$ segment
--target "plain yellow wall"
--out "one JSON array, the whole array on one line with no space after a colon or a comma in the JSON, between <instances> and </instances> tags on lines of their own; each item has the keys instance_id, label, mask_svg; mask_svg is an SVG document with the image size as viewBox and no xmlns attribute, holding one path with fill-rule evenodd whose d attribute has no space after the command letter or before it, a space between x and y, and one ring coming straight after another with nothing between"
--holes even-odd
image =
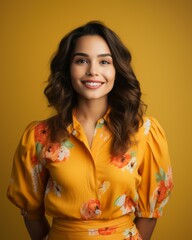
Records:
<instances>
[{"instance_id":1,"label":"plain yellow wall","mask_svg":"<svg viewBox=\"0 0 192 240\"><path fill-rule=\"evenodd\" d=\"M99 0L95 1L87 0L76 1L56 0L0 0L0 23L1 27L0 36L0 85L1 91L0 95L1 113L0 123L1 129L1 145L0 178L1 186L0 190L1 208L0 231L1 239L17 240L22 239L29 239L18 210L6 199L6 189L8 184L12 163L12 157L22 132L27 124L34 120L38 120L48 117L51 112L47 107L47 103L42 93L48 76L49 60L62 36L71 29L90 20L101 20L116 31L132 52L133 60L132 64L136 74L140 80L144 95L144 99L149 106L148 114L156 117L164 128L167 134L173 166L175 187L169 204L165 207L164 215L159 221L152 240L189 239L191 230L191 202L192 196L191 182L192 156L191 151L192 119L192 79L191 75L192 63L192 1L188 0Z\"/></svg>"}]
</instances>

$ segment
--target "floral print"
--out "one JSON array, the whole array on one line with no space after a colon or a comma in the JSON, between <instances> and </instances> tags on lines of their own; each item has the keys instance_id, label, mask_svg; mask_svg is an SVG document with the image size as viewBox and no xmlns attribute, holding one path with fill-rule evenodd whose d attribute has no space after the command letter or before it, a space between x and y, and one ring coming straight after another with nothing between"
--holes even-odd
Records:
<instances>
[{"instance_id":1,"label":"floral print","mask_svg":"<svg viewBox=\"0 0 192 240\"><path fill-rule=\"evenodd\" d=\"M100 119L96 125L94 133L94 137L96 135L99 130L101 130L99 134L100 139L104 142L105 142L109 139L110 135L108 130L105 124L105 120L104 119Z\"/></svg>"},{"instance_id":2,"label":"floral print","mask_svg":"<svg viewBox=\"0 0 192 240\"><path fill-rule=\"evenodd\" d=\"M150 200L150 205L151 217L160 217L162 214L162 208L164 207L168 200L170 194L173 187L172 174L172 170L170 167L168 170L167 175L161 167L160 170L156 175L156 180L158 184Z\"/></svg>"},{"instance_id":3,"label":"floral print","mask_svg":"<svg viewBox=\"0 0 192 240\"><path fill-rule=\"evenodd\" d=\"M64 142L58 143L54 143L50 142L50 132L48 126L46 122L41 122L35 126L34 133L35 138L36 150L37 154L31 156L31 165L32 163L31 173L33 185L34 192L36 192L37 194L38 188L38 177L41 176L42 178L45 170L43 167L46 163L47 161L58 162L66 161L69 158L70 154L70 150L73 146L73 144L68 140ZM55 181L49 181L46 192L47 194L52 188L58 197L61 195L61 187L57 185Z\"/></svg>"},{"instance_id":4,"label":"floral print","mask_svg":"<svg viewBox=\"0 0 192 240\"><path fill-rule=\"evenodd\" d=\"M94 199L92 199L82 205L80 210L82 218L86 220L90 219L94 219L98 217L101 213L101 205L99 201L100 200Z\"/></svg>"},{"instance_id":5,"label":"floral print","mask_svg":"<svg viewBox=\"0 0 192 240\"><path fill-rule=\"evenodd\" d=\"M128 239L133 240L142 240L141 236L139 235L135 225L133 225L133 226L127 229L123 232L123 234L126 238L124 240Z\"/></svg>"},{"instance_id":6,"label":"floral print","mask_svg":"<svg viewBox=\"0 0 192 240\"><path fill-rule=\"evenodd\" d=\"M132 173L134 168L135 168L136 164L136 154L134 151L130 153L126 153L122 156L112 156L111 159L111 164L112 164L117 167L123 170L127 170L131 173Z\"/></svg>"},{"instance_id":7,"label":"floral print","mask_svg":"<svg viewBox=\"0 0 192 240\"><path fill-rule=\"evenodd\" d=\"M135 201L133 201L131 197L125 194L122 195L116 199L115 203L113 204L116 206L122 207L119 209L122 211L122 215L124 215L135 211L136 204Z\"/></svg>"},{"instance_id":8,"label":"floral print","mask_svg":"<svg viewBox=\"0 0 192 240\"><path fill-rule=\"evenodd\" d=\"M55 180L49 179L49 181L46 188L45 194L48 194L52 189L54 193L57 197L61 197L62 189L62 187L61 186L57 184Z\"/></svg>"},{"instance_id":9,"label":"floral print","mask_svg":"<svg viewBox=\"0 0 192 240\"><path fill-rule=\"evenodd\" d=\"M116 227L104 227L106 228L102 228L98 229L99 235L110 235L116 231Z\"/></svg>"},{"instance_id":10,"label":"floral print","mask_svg":"<svg viewBox=\"0 0 192 240\"><path fill-rule=\"evenodd\" d=\"M117 168L122 168L127 165L128 165L129 161L130 163L131 155L127 153L122 156L112 156L111 161L111 162L113 165L119 167Z\"/></svg>"},{"instance_id":11,"label":"floral print","mask_svg":"<svg viewBox=\"0 0 192 240\"><path fill-rule=\"evenodd\" d=\"M151 123L150 119L147 118L145 122L144 123L144 135L148 135L148 134L150 130Z\"/></svg>"},{"instance_id":12,"label":"floral print","mask_svg":"<svg viewBox=\"0 0 192 240\"><path fill-rule=\"evenodd\" d=\"M101 185L99 187L98 191L99 195L101 195L105 193L109 188L110 186L110 182L108 181L103 181Z\"/></svg>"},{"instance_id":13,"label":"floral print","mask_svg":"<svg viewBox=\"0 0 192 240\"><path fill-rule=\"evenodd\" d=\"M49 137L49 131L48 126L46 122L42 122L38 124L37 125L34 130L35 131L34 133L35 137L35 141L38 143L44 144L48 141Z\"/></svg>"},{"instance_id":14,"label":"floral print","mask_svg":"<svg viewBox=\"0 0 192 240\"><path fill-rule=\"evenodd\" d=\"M88 234L93 236L94 234L94 236L103 235L110 235L116 232L116 228L118 227L113 226L112 227L108 227L96 229L88 229Z\"/></svg>"},{"instance_id":15,"label":"floral print","mask_svg":"<svg viewBox=\"0 0 192 240\"><path fill-rule=\"evenodd\" d=\"M35 134L36 146L38 157L40 154L41 160L45 165L46 160L54 161L57 162L66 161L68 158L70 154L70 150L69 149L73 147L73 144L68 140L64 142L62 142L52 143L50 140L50 136L49 138L50 133L47 125L46 122L41 122L43 123L38 124L35 129Z\"/></svg>"},{"instance_id":16,"label":"floral print","mask_svg":"<svg viewBox=\"0 0 192 240\"><path fill-rule=\"evenodd\" d=\"M35 156L34 155L31 159L32 168L31 169L31 174L33 186L34 192L37 193L38 191L38 176L44 177L43 176L45 169L43 167L41 162L39 162L38 158Z\"/></svg>"},{"instance_id":17,"label":"floral print","mask_svg":"<svg viewBox=\"0 0 192 240\"><path fill-rule=\"evenodd\" d=\"M98 123L96 125L96 130L98 128L102 128L104 126L105 122L105 120L104 119L100 119Z\"/></svg>"},{"instance_id":18,"label":"floral print","mask_svg":"<svg viewBox=\"0 0 192 240\"><path fill-rule=\"evenodd\" d=\"M142 240L138 232L134 225L131 216L153 218L161 217L163 208L169 199L170 193L173 187L171 167L165 139L164 133L157 121L152 118L144 118L144 124L140 128L136 136L137 144L132 146L123 156L111 156L110 149L113 139L109 128L105 121L98 121L95 131L94 141L90 149L87 146L87 140L81 126L77 121L68 127L69 137L66 142L51 142L50 137L50 131L46 121L38 122L31 124L26 130L15 155L13 171L10 184L8 188L8 198L25 212L30 219L39 219L40 215L45 207L48 214L55 217L60 216L69 219L75 219L68 223L76 222L86 225L85 236L96 236L95 239L101 239L106 235L110 239L117 239ZM74 130L79 134L72 134ZM98 225L92 225L93 222ZM123 218L122 222L118 221Z\"/></svg>"},{"instance_id":19,"label":"floral print","mask_svg":"<svg viewBox=\"0 0 192 240\"><path fill-rule=\"evenodd\" d=\"M49 160L57 162L65 161L69 158L70 152L69 147L68 149L65 145L65 143L50 143L43 147L41 154L42 159L47 160Z\"/></svg>"}]
</instances>

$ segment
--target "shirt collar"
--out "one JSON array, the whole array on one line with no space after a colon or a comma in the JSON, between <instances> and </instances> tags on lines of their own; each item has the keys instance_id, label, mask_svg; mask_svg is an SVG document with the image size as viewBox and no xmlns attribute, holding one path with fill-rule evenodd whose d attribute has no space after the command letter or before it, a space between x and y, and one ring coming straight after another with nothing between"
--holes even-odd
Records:
<instances>
[{"instance_id":1,"label":"shirt collar","mask_svg":"<svg viewBox=\"0 0 192 240\"><path fill-rule=\"evenodd\" d=\"M73 130L78 130L80 128L80 124L76 118L75 115L75 109L73 109L72 114L72 123L67 127L67 131L71 134L75 131ZM104 120L107 124L108 126L109 124L109 114L111 110L109 106L107 110L107 111L103 117L99 119L98 118L98 122L102 120L100 119L104 119Z\"/></svg>"}]
</instances>

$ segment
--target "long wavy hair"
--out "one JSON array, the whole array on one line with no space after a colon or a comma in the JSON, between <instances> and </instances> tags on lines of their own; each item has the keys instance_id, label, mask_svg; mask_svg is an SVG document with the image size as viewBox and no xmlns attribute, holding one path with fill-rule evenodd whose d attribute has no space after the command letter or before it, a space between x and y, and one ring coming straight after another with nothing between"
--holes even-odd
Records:
<instances>
[{"instance_id":1,"label":"long wavy hair","mask_svg":"<svg viewBox=\"0 0 192 240\"><path fill-rule=\"evenodd\" d=\"M108 96L108 103L110 110L108 117L108 124L113 136L113 142L111 148L111 153L114 155L124 154L128 149L132 143L132 138L140 126L143 122L142 117L144 113L146 105L141 101L141 94L140 85L130 65L131 59L131 55L129 51L122 42L115 32L110 29L102 23L98 21L91 21L84 25L73 30L65 36L64 36L59 45L58 49L52 59L50 66L51 73L48 80L48 84L44 91L50 105L56 109L57 115L49 119L48 121L51 132L51 141L65 141L69 136L67 128L72 122L72 111L75 106L76 108L77 100L77 95L73 88L71 83L70 70L71 58L77 39L83 36L90 35L99 35L104 39L110 48L116 72L116 76L114 86Z\"/></svg>"}]
</instances>

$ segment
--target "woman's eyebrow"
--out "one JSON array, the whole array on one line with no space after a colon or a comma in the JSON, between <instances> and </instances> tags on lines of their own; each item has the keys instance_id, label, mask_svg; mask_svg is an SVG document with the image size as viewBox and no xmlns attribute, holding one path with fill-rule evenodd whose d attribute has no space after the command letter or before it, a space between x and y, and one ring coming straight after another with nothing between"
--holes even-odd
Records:
<instances>
[{"instance_id":1,"label":"woman's eyebrow","mask_svg":"<svg viewBox=\"0 0 192 240\"><path fill-rule=\"evenodd\" d=\"M72 54L74 55L71 57L80 56L88 57L89 55L85 53L76 52L78 53Z\"/></svg>"},{"instance_id":2,"label":"woman's eyebrow","mask_svg":"<svg viewBox=\"0 0 192 240\"><path fill-rule=\"evenodd\" d=\"M113 56L109 53L104 53L106 54L100 54L96 56L101 57L107 57L107 56L111 57Z\"/></svg>"},{"instance_id":3,"label":"woman's eyebrow","mask_svg":"<svg viewBox=\"0 0 192 240\"><path fill-rule=\"evenodd\" d=\"M74 56L71 57L80 56L89 57L89 55L85 53L78 52L72 55ZM113 56L109 53L105 53L101 54L98 54L97 57L107 57L107 56L111 57Z\"/></svg>"}]
</instances>

